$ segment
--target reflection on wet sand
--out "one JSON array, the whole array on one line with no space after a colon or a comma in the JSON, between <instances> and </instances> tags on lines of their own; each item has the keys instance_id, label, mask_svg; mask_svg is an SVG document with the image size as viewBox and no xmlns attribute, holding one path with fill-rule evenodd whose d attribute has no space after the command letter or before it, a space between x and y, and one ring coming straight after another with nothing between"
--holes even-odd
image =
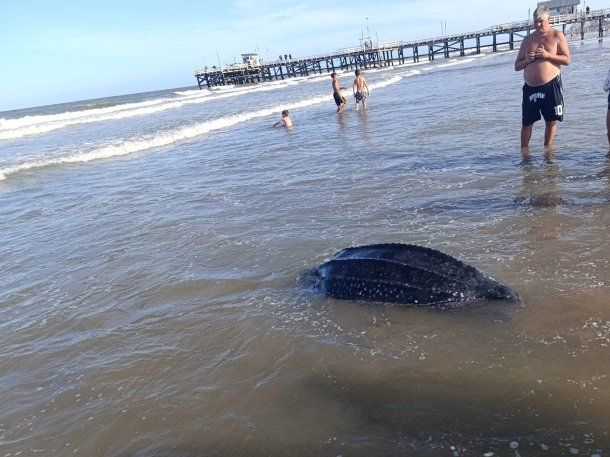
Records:
<instances>
[{"instance_id":1,"label":"reflection on wet sand","mask_svg":"<svg viewBox=\"0 0 610 457\"><path fill-rule=\"evenodd\" d=\"M346 123L345 116L345 112L342 112L337 114L337 118L338 120L340 129L342 133L348 133L348 129Z\"/></svg>"},{"instance_id":2,"label":"reflection on wet sand","mask_svg":"<svg viewBox=\"0 0 610 457\"><path fill-rule=\"evenodd\" d=\"M552 160L554 153L551 149L546 152L543 164L535 164L529 154L523 154L522 169L523 174L521 185L513 201L514 205L538 210L529 214L525 223L527 234L526 238L531 242L536 243L542 240L556 240L560 237L558 231L562 224L564 215L557 208L567 204L563 196L563 190L559 184L563 174L563 169Z\"/></svg>"},{"instance_id":3,"label":"reflection on wet sand","mask_svg":"<svg viewBox=\"0 0 610 457\"><path fill-rule=\"evenodd\" d=\"M552 161L555 153L553 149L548 148L544 156L545 165L539 167L533 164L532 158L529 152L522 153L523 158L522 162L523 178L521 187L517 195L514 200L514 205L519 205L545 208L569 204L562 196L563 191L558 184L558 180L562 177L562 169Z\"/></svg>"},{"instance_id":4,"label":"reflection on wet sand","mask_svg":"<svg viewBox=\"0 0 610 457\"><path fill-rule=\"evenodd\" d=\"M610 151L608 151L604 165L598 176L605 182L605 188L606 186L605 194L606 200L610 201Z\"/></svg>"},{"instance_id":5,"label":"reflection on wet sand","mask_svg":"<svg viewBox=\"0 0 610 457\"><path fill-rule=\"evenodd\" d=\"M369 114L368 109L361 109L354 112L355 117L357 122L358 134L364 139L371 150L375 147L369 126Z\"/></svg>"}]
</instances>

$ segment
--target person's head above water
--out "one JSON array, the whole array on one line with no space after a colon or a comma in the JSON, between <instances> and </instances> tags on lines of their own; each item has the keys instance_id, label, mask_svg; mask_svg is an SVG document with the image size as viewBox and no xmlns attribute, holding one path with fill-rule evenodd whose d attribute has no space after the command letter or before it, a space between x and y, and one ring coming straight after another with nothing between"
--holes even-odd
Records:
<instances>
[{"instance_id":1,"label":"person's head above water","mask_svg":"<svg viewBox=\"0 0 610 457\"><path fill-rule=\"evenodd\" d=\"M360 70L358 69L355 70L355 75L358 76L360 75Z\"/></svg>"},{"instance_id":2,"label":"person's head above water","mask_svg":"<svg viewBox=\"0 0 610 457\"><path fill-rule=\"evenodd\" d=\"M332 72L331 74L331 78L334 79L338 76L337 75L336 72Z\"/></svg>"},{"instance_id":3,"label":"person's head above water","mask_svg":"<svg viewBox=\"0 0 610 457\"><path fill-rule=\"evenodd\" d=\"M282 114L282 117L288 117L289 115L289 111L287 110L283 110L281 114Z\"/></svg>"}]
</instances>

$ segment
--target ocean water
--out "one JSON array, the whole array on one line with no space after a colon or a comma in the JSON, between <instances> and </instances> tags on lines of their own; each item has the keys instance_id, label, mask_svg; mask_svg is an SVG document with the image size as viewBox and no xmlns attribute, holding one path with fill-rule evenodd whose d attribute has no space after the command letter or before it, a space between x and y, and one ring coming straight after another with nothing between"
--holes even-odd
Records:
<instances>
[{"instance_id":1,"label":"ocean water","mask_svg":"<svg viewBox=\"0 0 610 457\"><path fill-rule=\"evenodd\" d=\"M572 65L563 71L567 118L558 128L553 155L544 154L542 123L535 124L530 155L522 158L519 145L522 74L513 70L515 51L364 71L372 89L368 111L354 111L350 90L344 115L336 115L327 74L251 87L226 87L210 91L187 88L0 113L0 456L388 456L469 456L610 455L610 264L610 161L605 129L606 97L601 88L610 64L610 44L596 41L571 43ZM335 300L321 296L304 279L305 273L344 247L381 242L414 243L446 251L516 289L521 303L490 302L451 311ZM272 128L283 109L290 109L294 130ZM340 74L341 85L351 86L352 73Z\"/></svg>"}]
</instances>

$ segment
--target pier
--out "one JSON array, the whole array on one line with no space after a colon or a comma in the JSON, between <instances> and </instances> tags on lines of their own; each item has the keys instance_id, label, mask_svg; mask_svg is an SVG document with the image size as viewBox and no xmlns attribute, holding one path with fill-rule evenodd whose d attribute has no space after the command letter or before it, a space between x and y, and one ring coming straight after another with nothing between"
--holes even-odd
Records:
<instances>
[{"instance_id":1,"label":"pier","mask_svg":"<svg viewBox=\"0 0 610 457\"><path fill-rule=\"evenodd\" d=\"M249 84L331 72L341 70L376 68L405 64L412 61L416 63L423 59L433 61L438 58L446 58L471 54L479 54L484 50L495 52L506 49L513 50L534 28L533 19L497 25L480 31L405 42L401 41L363 45L358 47L343 49L331 53L299 58L291 58L269 62L235 64L219 68L215 67L198 70L195 74L199 88L227 85ZM550 20L552 26L556 28L561 27L565 35L567 25L580 26L580 38L584 39L586 24L597 23L599 39L604 37L604 20L610 17L610 9L591 11L587 14L582 12L552 16Z\"/></svg>"}]
</instances>

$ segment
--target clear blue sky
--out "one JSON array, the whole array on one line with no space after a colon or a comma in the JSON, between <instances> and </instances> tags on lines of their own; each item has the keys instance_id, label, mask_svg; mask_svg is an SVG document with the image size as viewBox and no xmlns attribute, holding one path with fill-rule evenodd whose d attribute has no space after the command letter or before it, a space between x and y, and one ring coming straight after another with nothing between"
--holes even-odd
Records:
<instances>
[{"instance_id":1,"label":"clear blue sky","mask_svg":"<svg viewBox=\"0 0 610 457\"><path fill-rule=\"evenodd\" d=\"M196 85L193 70L218 63L217 52L223 64L239 60L240 53L259 51L263 59L275 59L280 54L291 53L293 57L310 55L358 45L361 34L368 24L373 40L385 41L418 39L441 35L441 22L449 34L478 30L495 24L526 19L529 9L535 9L536 1L512 0L493 2L486 0L339 0L335 1L303 0L228 0L224 1L194 0L161 1L157 0L0 0L0 111L34 106L153 90ZM610 0L593 0L585 3L593 9L610 8Z\"/></svg>"}]
</instances>

